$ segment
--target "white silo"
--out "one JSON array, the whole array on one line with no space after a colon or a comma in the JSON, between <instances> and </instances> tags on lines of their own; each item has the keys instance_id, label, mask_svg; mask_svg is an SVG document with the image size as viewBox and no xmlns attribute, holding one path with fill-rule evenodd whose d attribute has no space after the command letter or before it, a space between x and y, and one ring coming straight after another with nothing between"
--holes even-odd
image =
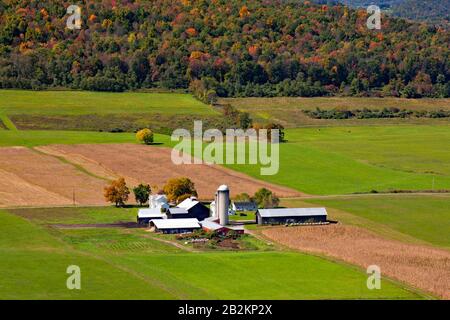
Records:
<instances>
[{"instance_id":1,"label":"white silo","mask_svg":"<svg viewBox=\"0 0 450 320\"><path fill-rule=\"evenodd\" d=\"M230 195L228 186L224 185L222 185L218 188L216 198L216 213L219 220L220 225L224 226L228 225L228 214L230 202Z\"/></svg>"}]
</instances>

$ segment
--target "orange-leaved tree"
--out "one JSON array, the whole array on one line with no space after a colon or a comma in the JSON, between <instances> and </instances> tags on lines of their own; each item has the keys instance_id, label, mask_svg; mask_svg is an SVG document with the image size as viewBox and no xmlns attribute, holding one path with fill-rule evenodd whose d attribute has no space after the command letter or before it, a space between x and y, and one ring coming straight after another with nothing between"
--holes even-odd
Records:
<instances>
[{"instance_id":1,"label":"orange-leaved tree","mask_svg":"<svg viewBox=\"0 0 450 320\"><path fill-rule=\"evenodd\" d=\"M123 206L128 199L130 192L129 188L127 186L124 178L120 178L117 180L112 181L110 185L105 187L104 190L104 196L107 201L115 204L116 207Z\"/></svg>"},{"instance_id":2,"label":"orange-leaved tree","mask_svg":"<svg viewBox=\"0 0 450 320\"><path fill-rule=\"evenodd\" d=\"M179 178L173 178L169 180L166 184L163 189L169 201L172 202L178 203L191 196L197 196L197 192L194 184L190 179L185 177Z\"/></svg>"},{"instance_id":3,"label":"orange-leaved tree","mask_svg":"<svg viewBox=\"0 0 450 320\"><path fill-rule=\"evenodd\" d=\"M146 129L139 130L136 134L136 138L140 141L148 145L152 144L154 141L154 135L151 129L145 128Z\"/></svg>"}]
</instances>

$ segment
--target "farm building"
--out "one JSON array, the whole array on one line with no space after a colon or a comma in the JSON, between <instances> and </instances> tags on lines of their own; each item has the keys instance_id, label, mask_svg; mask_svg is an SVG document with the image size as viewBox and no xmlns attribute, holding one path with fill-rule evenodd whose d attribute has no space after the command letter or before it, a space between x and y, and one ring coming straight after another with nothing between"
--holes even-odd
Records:
<instances>
[{"instance_id":1,"label":"farm building","mask_svg":"<svg viewBox=\"0 0 450 320\"><path fill-rule=\"evenodd\" d=\"M235 212L250 211L257 211L258 208L255 202L251 201L234 201L236 202L232 202L231 206L232 208Z\"/></svg>"},{"instance_id":2,"label":"farm building","mask_svg":"<svg viewBox=\"0 0 450 320\"><path fill-rule=\"evenodd\" d=\"M209 232L213 232L219 234L225 235L232 231L238 234L244 234L244 227L242 226L223 226L215 221L211 219L207 219L205 220L200 222L201 225L203 230Z\"/></svg>"},{"instance_id":3,"label":"farm building","mask_svg":"<svg viewBox=\"0 0 450 320\"><path fill-rule=\"evenodd\" d=\"M261 225L270 224L280 224L303 223L321 223L327 221L327 212L325 208L283 208L281 209L259 209L256 214L256 220L257 224Z\"/></svg>"},{"instance_id":4,"label":"farm building","mask_svg":"<svg viewBox=\"0 0 450 320\"><path fill-rule=\"evenodd\" d=\"M168 211L168 218L195 218L201 221L208 217L209 217L210 213L208 208L194 197L186 199L179 204L176 208L170 208Z\"/></svg>"},{"instance_id":5,"label":"farm building","mask_svg":"<svg viewBox=\"0 0 450 320\"><path fill-rule=\"evenodd\" d=\"M169 206L167 198L164 194L158 194L154 195L150 195L149 198L149 208L158 208L169 209L170 206Z\"/></svg>"},{"instance_id":6,"label":"farm building","mask_svg":"<svg viewBox=\"0 0 450 320\"><path fill-rule=\"evenodd\" d=\"M165 214L161 212L161 208L153 208L149 209L141 209L138 211L137 220L138 224L143 225L148 225L150 221L150 220L157 219L165 219L167 218L166 214Z\"/></svg>"},{"instance_id":7,"label":"farm building","mask_svg":"<svg viewBox=\"0 0 450 320\"><path fill-rule=\"evenodd\" d=\"M210 208L211 216L216 216L216 201L212 201L210 205ZM228 215L234 215L236 214L236 210L233 209L233 205L231 204L228 209Z\"/></svg>"},{"instance_id":8,"label":"farm building","mask_svg":"<svg viewBox=\"0 0 450 320\"><path fill-rule=\"evenodd\" d=\"M189 212L187 209L183 208L173 207L174 208L169 208L167 211L167 215L168 219L173 219L192 218L196 218L191 216L190 216Z\"/></svg>"},{"instance_id":9,"label":"farm building","mask_svg":"<svg viewBox=\"0 0 450 320\"><path fill-rule=\"evenodd\" d=\"M187 219L158 219L150 221L150 225L154 230L156 232L161 232L165 234L170 234L189 233L199 229L201 229L201 227L198 220L194 218L189 218Z\"/></svg>"}]
</instances>

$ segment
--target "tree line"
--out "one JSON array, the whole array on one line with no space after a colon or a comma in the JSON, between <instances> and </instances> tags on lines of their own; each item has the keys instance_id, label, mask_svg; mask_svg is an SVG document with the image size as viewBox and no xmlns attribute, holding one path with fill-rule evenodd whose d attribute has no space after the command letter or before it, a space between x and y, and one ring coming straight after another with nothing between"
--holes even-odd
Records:
<instances>
[{"instance_id":1,"label":"tree line","mask_svg":"<svg viewBox=\"0 0 450 320\"><path fill-rule=\"evenodd\" d=\"M323 5L287 0L165 0L143 1L126 0L82 1L82 30L70 30L66 28L66 9L73 1L37 0L0 2L0 87L29 89L64 88L105 91L120 91L147 88L160 88L192 90L203 100L212 102L218 97L263 96L322 96L327 95L429 97L450 97L449 31L436 26L414 23L402 19L383 16L381 31L370 30L366 27L367 13L364 9L351 9L342 5Z\"/></svg>"},{"instance_id":2,"label":"tree line","mask_svg":"<svg viewBox=\"0 0 450 320\"><path fill-rule=\"evenodd\" d=\"M366 108L353 110L341 109L324 110L316 107L316 110L303 110L301 111L313 119L350 119L354 118L359 119L384 118L409 118L413 117L420 118L446 118L450 117L450 110L410 110L391 107L393 108L384 108L380 110L375 110Z\"/></svg>"}]
</instances>

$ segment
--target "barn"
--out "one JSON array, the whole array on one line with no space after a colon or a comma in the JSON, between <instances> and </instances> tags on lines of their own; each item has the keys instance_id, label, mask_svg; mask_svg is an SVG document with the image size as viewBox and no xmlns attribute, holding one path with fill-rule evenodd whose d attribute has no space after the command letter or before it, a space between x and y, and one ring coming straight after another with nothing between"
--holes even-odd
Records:
<instances>
[{"instance_id":1,"label":"barn","mask_svg":"<svg viewBox=\"0 0 450 320\"><path fill-rule=\"evenodd\" d=\"M283 208L279 209L259 209L256 214L256 221L258 225L272 225L276 224L309 223L323 223L327 221L327 212L325 208Z\"/></svg>"},{"instance_id":2,"label":"barn","mask_svg":"<svg viewBox=\"0 0 450 320\"><path fill-rule=\"evenodd\" d=\"M201 221L209 217L210 213L209 208L195 198L195 197L191 197L186 199L179 204L176 208L169 208L168 213L169 218L195 218Z\"/></svg>"},{"instance_id":3,"label":"barn","mask_svg":"<svg viewBox=\"0 0 450 320\"><path fill-rule=\"evenodd\" d=\"M137 223L140 225L148 225L150 221L150 220L159 219L165 219L168 217L163 213L161 212L161 208L150 208L148 209L140 209L138 212L137 219Z\"/></svg>"},{"instance_id":4,"label":"barn","mask_svg":"<svg viewBox=\"0 0 450 320\"><path fill-rule=\"evenodd\" d=\"M168 209L167 212L168 219L180 219L195 218L197 217L192 217L187 209L183 208L174 207Z\"/></svg>"},{"instance_id":5,"label":"barn","mask_svg":"<svg viewBox=\"0 0 450 320\"><path fill-rule=\"evenodd\" d=\"M198 220L194 218L189 218L187 219L158 219L150 221L150 225L154 230L156 232L160 232L166 234L171 234L190 233L196 230L201 229L201 227Z\"/></svg>"}]
</instances>

